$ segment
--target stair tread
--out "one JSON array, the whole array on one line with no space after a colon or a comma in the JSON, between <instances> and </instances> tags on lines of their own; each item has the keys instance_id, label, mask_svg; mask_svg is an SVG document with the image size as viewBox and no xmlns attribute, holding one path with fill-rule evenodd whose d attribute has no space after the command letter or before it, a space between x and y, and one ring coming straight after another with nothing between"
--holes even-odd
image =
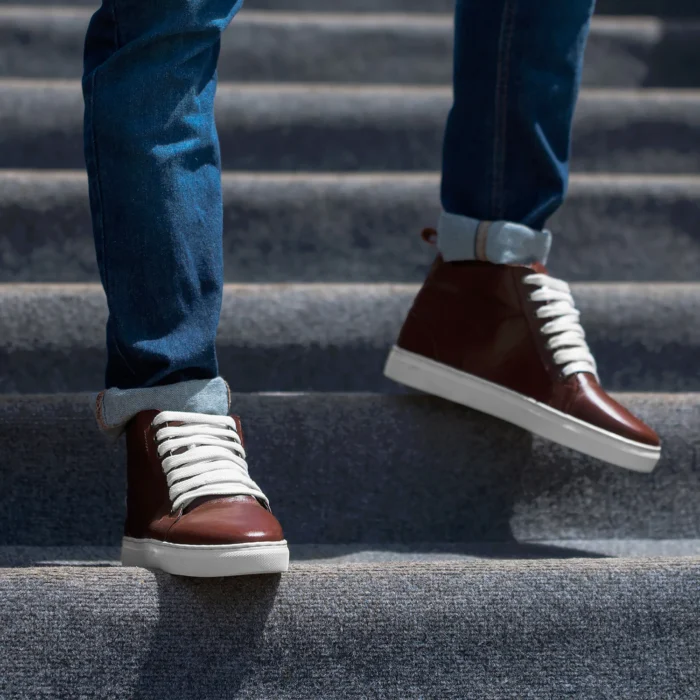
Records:
<instances>
[{"instance_id":1,"label":"stair tread","mask_svg":"<svg viewBox=\"0 0 700 700\"><path fill-rule=\"evenodd\" d=\"M351 561L336 561L332 558L304 559L302 546L301 555L290 567L290 571L286 575L315 573L337 577L361 575L371 571L383 571L388 574L404 574L418 577L427 575L459 573L465 576L477 576L489 571L515 575L519 572L533 572L571 574L587 571L593 573L663 571L672 568L700 573L700 556L697 552L667 556L632 555L628 557L606 556L589 556L585 552L580 556L538 556L523 558L509 556L503 557L466 557L462 559L432 559L381 557L368 556ZM0 581L29 579L34 578L50 581L55 575L58 583L67 578L91 580L103 572L114 581L116 577L131 578L153 578L153 572L134 567L123 567L115 562L113 566L97 565L93 563L65 564L56 562L32 566L0 566ZM541 552L545 551L548 545L543 545Z\"/></svg>"},{"instance_id":2,"label":"stair tread","mask_svg":"<svg viewBox=\"0 0 700 700\"><path fill-rule=\"evenodd\" d=\"M231 284L225 285L217 342L220 371L237 391L401 391L399 386L383 378L381 372L388 348L396 341L401 326L419 286L406 284ZM646 391L700 391L700 326L695 322L700 302L700 283L574 283L572 287L591 348L598 361L603 383L608 389ZM107 313L105 295L100 284L9 284L0 285L0 393L83 391L102 385L104 372L104 330Z\"/></svg>"},{"instance_id":3,"label":"stair tread","mask_svg":"<svg viewBox=\"0 0 700 700\"><path fill-rule=\"evenodd\" d=\"M451 104L450 88L432 86L238 83L222 82L217 93L217 121L224 170L261 171L422 171L439 169L445 120ZM700 170L700 89L682 90L595 89L582 91L575 117L572 169L583 172L696 173ZM83 168L83 101L79 81L0 79L0 166L4 168Z\"/></svg>"},{"instance_id":4,"label":"stair tread","mask_svg":"<svg viewBox=\"0 0 700 700\"><path fill-rule=\"evenodd\" d=\"M298 565L322 565L367 564L380 566L385 564L404 563L429 564L457 561L510 560L550 560L584 558L659 558L700 557L700 539L679 539L663 540L641 539L606 539L602 540L551 540L516 542L417 543L395 544L298 544L290 541L290 559L294 568ZM23 546L0 546L0 568L63 566L81 567L98 566L120 566L120 545L106 546L23 547Z\"/></svg>"},{"instance_id":5,"label":"stair tread","mask_svg":"<svg viewBox=\"0 0 700 700\"><path fill-rule=\"evenodd\" d=\"M225 228L224 243L226 281L239 282L421 282L434 253L417 236L420 226L435 224L439 210L439 177L437 173L272 173L226 172L223 176ZM578 175L573 176L567 202L549 224L556 236L549 263L552 272L570 281L592 280L695 281L700 264L700 248L696 234L700 196L700 177L691 175L642 176L606 174ZM0 244L1 256L0 282L81 282L98 280L88 202L86 176L78 171L0 171Z\"/></svg>"},{"instance_id":6,"label":"stair tread","mask_svg":"<svg viewBox=\"0 0 700 700\"><path fill-rule=\"evenodd\" d=\"M696 696L698 651L697 586L700 568L699 558L595 559L323 565L297 562L286 575L192 581L142 570L102 567L0 569L0 635L9 640L0 659L0 688L11 697L154 698L177 696L336 700L342 698L500 697L554 700L561 698L656 698L679 700Z\"/></svg>"},{"instance_id":7,"label":"stair tread","mask_svg":"<svg viewBox=\"0 0 700 700\"><path fill-rule=\"evenodd\" d=\"M217 87L217 94L221 99L240 100L249 96L275 97L281 95L281 99L288 100L290 96L310 101L314 104L340 97L357 98L367 97L386 98L385 102L399 106L401 102L411 98L424 98L429 104L439 98L449 102L451 95L451 87L446 85L404 84L376 85L364 83L345 84L336 82L246 82L229 80L220 82ZM636 105L641 110L657 105L663 107L670 105L690 105L697 108L700 97L700 86L694 87L586 87L581 90L579 102L589 102L608 107L609 111L616 111L619 103ZM11 89L18 96L46 98L50 101L55 97L63 100L68 107L83 100L79 79L10 77L4 76L0 79L0 88L6 95ZM36 115L50 120L53 115ZM278 119L277 115L268 115L268 119ZM299 102L299 107L304 106L304 102Z\"/></svg>"},{"instance_id":8,"label":"stair tread","mask_svg":"<svg viewBox=\"0 0 700 700\"><path fill-rule=\"evenodd\" d=\"M286 393L232 394L232 409L242 416L252 477L260 480L291 541L315 543L583 539L671 539L700 537L700 510L696 507L700 476L695 464L700 420L700 394L615 394L623 404L660 432L663 458L653 474L642 475L609 466L541 439L489 416L425 395L392 396L366 393ZM0 467L0 545L61 545L118 544L122 525L124 445L110 446L97 431L90 394L0 396L0 443L8 446ZM56 532L56 513L72 513ZM425 498L434 491L440 498ZM31 499L17 498L31 492Z\"/></svg>"},{"instance_id":9,"label":"stair tread","mask_svg":"<svg viewBox=\"0 0 700 700\"><path fill-rule=\"evenodd\" d=\"M375 13L398 12L414 14L435 13L448 13L452 11L455 0L435 0L428 4L421 0L340 0L331 4L321 0L250 0L246 8L275 12L325 12L334 13L340 10L355 13ZM691 17L699 15L696 0L598 0L595 11L599 14L652 15ZM84 6L96 8L99 0L23 0L24 5L47 7L66 7ZM16 6L19 0L0 0L0 6L5 5Z\"/></svg>"},{"instance_id":10,"label":"stair tread","mask_svg":"<svg viewBox=\"0 0 700 700\"><path fill-rule=\"evenodd\" d=\"M365 26L379 30L385 25L391 27L416 26L419 30L437 27L453 30L453 12L446 9L436 11L408 12L392 9L383 9L379 3L373 12L360 13L349 11L337 5L319 9L303 11L286 9L270 10L256 8L253 0L236 15L234 22L274 24L289 23L301 25L308 24L334 25L343 19L343 26ZM28 18L48 22L53 18L72 18L89 19L94 12L97 0L86 0L85 4L65 0L53 4L40 2L0 0L0 18ZM700 22L700 10L696 16L682 19L654 14L627 14L594 16L591 23L594 28L620 26L635 27L650 31L661 25L676 27L692 27Z\"/></svg>"}]
</instances>

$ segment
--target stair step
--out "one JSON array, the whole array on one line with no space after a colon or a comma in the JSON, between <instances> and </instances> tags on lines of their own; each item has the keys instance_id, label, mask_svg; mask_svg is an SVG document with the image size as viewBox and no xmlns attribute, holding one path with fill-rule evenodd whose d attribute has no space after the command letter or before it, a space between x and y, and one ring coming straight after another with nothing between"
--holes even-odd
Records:
<instances>
[{"instance_id":1,"label":"stair step","mask_svg":"<svg viewBox=\"0 0 700 700\"><path fill-rule=\"evenodd\" d=\"M358 391L399 392L400 387L382 376L383 364L419 287L412 285L228 285L225 289L218 344L220 370L235 391ZM572 286L589 342L596 357L604 385L610 390L655 391L700 391L700 324L696 323L700 306L700 284L580 284ZM0 393L43 393L99 390L103 384L105 359L104 336L107 311L104 294L100 285L9 285L0 285Z\"/></svg>"},{"instance_id":2,"label":"stair step","mask_svg":"<svg viewBox=\"0 0 700 700\"><path fill-rule=\"evenodd\" d=\"M700 394L622 394L617 398L658 431L664 444L662 460L653 475L643 475L615 468L538 438L501 421L433 397L411 394L233 394L232 410L242 415L251 472L267 493L290 541L304 543L381 543L591 539L700 539L700 510L697 506ZM0 401L0 443L6 447L0 466L0 546L116 545L120 541L124 499L124 444L110 445L96 429L91 397L85 393L3 397Z\"/></svg>"},{"instance_id":3,"label":"stair step","mask_svg":"<svg viewBox=\"0 0 700 700\"><path fill-rule=\"evenodd\" d=\"M446 84L451 82L452 64L453 24L451 15L353 14L320 13L314 14L254 12L244 11L236 20L231 31L225 33L218 68L220 79L230 81L301 81L355 83L391 83ZM636 18L600 18L594 20L587 50L583 81L585 85L628 87L690 87L700 85L700 68L697 47L700 36L700 22ZM85 8L43 8L20 6L0 7L0 75L30 78L77 78L81 75L85 33L92 10Z\"/></svg>"},{"instance_id":4,"label":"stair step","mask_svg":"<svg viewBox=\"0 0 700 700\"><path fill-rule=\"evenodd\" d=\"M507 697L547 699L573 697L585 699L641 697L677 700L696 697L700 630L696 612L700 560L692 558L663 559L398 563L335 565L296 563L286 575L235 579L191 580L134 569L44 567L0 570L0 638L6 641L0 663L0 693L11 698L165 698L176 688L179 697L304 698L308 700L355 697L408 698L466 698Z\"/></svg>"},{"instance_id":5,"label":"stair step","mask_svg":"<svg viewBox=\"0 0 700 700\"><path fill-rule=\"evenodd\" d=\"M224 168L236 170L346 171L437 170L440 166L445 119L451 103L451 90L445 87L308 85L304 84L221 84L217 99L217 120ZM573 169L582 171L697 173L700 169L700 90L600 90L583 91L578 107L574 132ZM66 81L1 80L0 91L0 168L84 168L82 123L83 105L79 83Z\"/></svg>"},{"instance_id":6,"label":"stair step","mask_svg":"<svg viewBox=\"0 0 700 700\"><path fill-rule=\"evenodd\" d=\"M234 282L422 282L433 253L418 237L419 226L435 224L439 209L437 174L276 174L226 173L223 177L226 233L224 239L226 280ZM557 235L549 266L554 273L571 281L615 280L696 282L700 266L700 240L696 234L700 210L700 176L641 176L574 175L568 201L550 224ZM98 280L84 174L73 172L3 171L0 180L0 282L90 282Z\"/></svg>"},{"instance_id":7,"label":"stair step","mask_svg":"<svg viewBox=\"0 0 700 700\"><path fill-rule=\"evenodd\" d=\"M248 0L245 7L254 10L291 12L335 12L388 13L397 12L443 14L453 12L454 0L433 0L429 3L419 0L341 0L331 3L321 0ZM700 15L696 0L596 0L596 13L606 15L656 15L668 17L696 17ZM0 0L0 6L17 6L21 1L21 6L67 7L87 7L97 9L100 0Z\"/></svg>"},{"instance_id":8,"label":"stair step","mask_svg":"<svg viewBox=\"0 0 700 700\"><path fill-rule=\"evenodd\" d=\"M289 543L291 563L312 563L317 565L406 563L411 562L417 564L493 560L536 560L621 558L676 557L700 557L700 539L659 540L655 539L603 539L599 540L559 540L484 542L357 544L307 544ZM0 546L0 568L39 567L121 567L120 556L121 546L117 544L112 546L65 546L61 547L21 546Z\"/></svg>"},{"instance_id":9,"label":"stair step","mask_svg":"<svg viewBox=\"0 0 700 700\"><path fill-rule=\"evenodd\" d=\"M448 13L453 11L455 0L433 0L429 3L418 0L348 0L337 0L332 4L322 0L250 0L248 7L255 10L294 11L300 10L317 12L326 11L371 12L420 12ZM603 14L657 15L662 16L696 17L700 14L696 0L596 0L596 13ZM94 4L96 0L80 0L79 4Z\"/></svg>"}]
</instances>

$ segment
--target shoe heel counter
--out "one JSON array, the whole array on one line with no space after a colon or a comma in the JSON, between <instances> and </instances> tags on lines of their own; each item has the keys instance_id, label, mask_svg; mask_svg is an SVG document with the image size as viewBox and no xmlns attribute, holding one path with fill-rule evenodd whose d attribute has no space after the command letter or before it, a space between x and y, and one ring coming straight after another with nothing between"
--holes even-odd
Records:
<instances>
[{"instance_id":1,"label":"shoe heel counter","mask_svg":"<svg viewBox=\"0 0 700 700\"><path fill-rule=\"evenodd\" d=\"M154 445L150 424L159 411L145 411L137 415L126 428L126 486L124 535L134 537L143 537L152 520L163 507L163 503L167 498L167 484L158 456L153 453Z\"/></svg>"},{"instance_id":2,"label":"shoe heel counter","mask_svg":"<svg viewBox=\"0 0 700 700\"><path fill-rule=\"evenodd\" d=\"M441 256L437 256L430 269L425 281L416 296L403 324L396 345L402 349L431 359L438 360L438 347L435 323L436 311L442 307L441 298L443 291L440 284L441 272L445 270L445 265L442 260Z\"/></svg>"},{"instance_id":3,"label":"shoe heel counter","mask_svg":"<svg viewBox=\"0 0 700 700\"><path fill-rule=\"evenodd\" d=\"M437 347L431 330L427 322L414 307L409 312L399 334L397 342L397 346L406 351L421 355L430 359L438 360Z\"/></svg>"}]
</instances>

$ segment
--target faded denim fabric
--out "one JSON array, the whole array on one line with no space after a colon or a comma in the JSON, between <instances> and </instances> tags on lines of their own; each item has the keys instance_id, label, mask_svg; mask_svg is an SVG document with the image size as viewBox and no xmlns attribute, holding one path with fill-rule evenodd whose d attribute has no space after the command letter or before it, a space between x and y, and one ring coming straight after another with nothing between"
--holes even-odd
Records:
<instances>
[{"instance_id":1,"label":"faded denim fabric","mask_svg":"<svg viewBox=\"0 0 700 700\"><path fill-rule=\"evenodd\" d=\"M481 221L512 222L542 231L547 220L563 202L568 182L572 119L580 85L583 57L595 0L457 0L455 20L454 103L449 115L444 142L441 199L444 212ZM497 263L509 257L512 262L525 262L512 257L513 251L497 248L490 251ZM459 225L453 218L449 224L453 232ZM465 235L472 225L464 221ZM470 249L466 242L463 249L466 254ZM525 245L525 256L531 254Z\"/></svg>"},{"instance_id":2,"label":"faded denim fabric","mask_svg":"<svg viewBox=\"0 0 700 700\"><path fill-rule=\"evenodd\" d=\"M551 233L545 230L541 231L534 230L522 224L502 221L484 222L466 217L443 213L439 216L437 245L445 261L482 260L500 264L521 264L546 263L551 246Z\"/></svg>"},{"instance_id":3,"label":"faded denim fabric","mask_svg":"<svg viewBox=\"0 0 700 700\"><path fill-rule=\"evenodd\" d=\"M92 397L95 407L96 416L99 427L107 435L115 439L121 435L130 419L145 410L165 410L220 415L228 415L230 411L230 391L227 383L220 377L210 380L195 380L154 387L123 390L115 388L103 391Z\"/></svg>"},{"instance_id":4,"label":"faded denim fabric","mask_svg":"<svg viewBox=\"0 0 700 700\"><path fill-rule=\"evenodd\" d=\"M85 51L85 147L97 258L110 312L107 330L108 361L105 387L138 388L193 379L210 379L218 376L215 343L223 289L223 215L219 147L213 112L220 36L242 3L231 0L105 0L90 22Z\"/></svg>"},{"instance_id":5,"label":"faded denim fabric","mask_svg":"<svg viewBox=\"0 0 700 700\"><path fill-rule=\"evenodd\" d=\"M108 356L105 381L106 389L141 389L140 397L149 396L145 389L198 380L213 380L219 375L215 344L223 291L223 213L219 146L214 119L216 71L221 35L242 4L242 0L104 0L89 25L84 54L85 150L97 261L109 308L106 338ZM150 402L139 398L138 405L172 409L192 402L181 398L182 387L174 392L152 391ZM131 395L109 392L103 399L118 423L131 408ZM198 411L220 413L223 393L219 390L196 394Z\"/></svg>"}]
</instances>

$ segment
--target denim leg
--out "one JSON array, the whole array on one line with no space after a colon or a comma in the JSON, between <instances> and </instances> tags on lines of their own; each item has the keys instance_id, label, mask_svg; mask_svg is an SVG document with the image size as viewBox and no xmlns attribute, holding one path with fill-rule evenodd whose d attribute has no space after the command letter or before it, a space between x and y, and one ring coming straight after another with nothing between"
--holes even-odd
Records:
<instances>
[{"instance_id":1,"label":"denim leg","mask_svg":"<svg viewBox=\"0 0 700 700\"><path fill-rule=\"evenodd\" d=\"M97 261L108 304L106 389L139 390L192 382L190 395L199 395L201 383L218 379L215 341L222 299L223 275L222 229L223 221L219 146L213 114L220 36L242 4L242 0L105 0L90 22L85 48L83 87L85 102L85 150ZM211 407L222 405L225 383L219 379L217 398Z\"/></svg>"},{"instance_id":2,"label":"denim leg","mask_svg":"<svg viewBox=\"0 0 700 700\"><path fill-rule=\"evenodd\" d=\"M444 212L440 220L437 243L462 259L489 259L495 262L528 262L533 255L539 259L549 251L548 233L542 231L546 221L563 202L568 182L572 119L580 85L583 56L595 0L457 0L455 20L454 98L445 133L441 198ZM518 237L518 231L533 242L522 245L523 253L508 247ZM478 227L481 222L499 222L493 237L486 226ZM508 235L502 234L506 221L513 225Z\"/></svg>"}]
</instances>

